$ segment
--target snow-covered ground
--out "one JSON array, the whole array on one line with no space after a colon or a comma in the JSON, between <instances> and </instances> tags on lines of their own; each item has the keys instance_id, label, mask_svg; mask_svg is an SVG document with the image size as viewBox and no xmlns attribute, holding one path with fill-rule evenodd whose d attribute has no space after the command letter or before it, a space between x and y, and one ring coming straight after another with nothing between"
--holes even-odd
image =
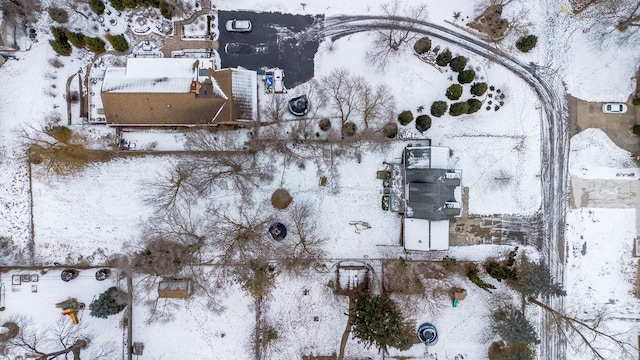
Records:
<instances>
[{"instance_id":1,"label":"snow-covered ground","mask_svg":"<svg viewBox=\"0 0 640 360\"><path fill-rule=\"evenodd\" d=\"M174 160L170 157L151 156L117 160L92 166L71 177L47 175L34 166L31 203L29 177L19 131L29 126L37 128L57 116L66 125L67 117L64 95L67 79L89 63L89 53L75 50L70 58L56 57L48 43L49 16L43 16L38 24L38 40L28 52L18 52L19 61L10 60L0 68L0 206L0 237L9 238L17 250L3 255L8 265L32 259L41 264L86 262L101 265L112 256L138 246L142 225L153 211L142 202L146 181L158 176ZM488 83L502 89L507 96L499 112L482 110L473 116L436 118L426 134L435 144L452 148L455 167L462 170L463 186L469 187L470 214L533 214L540 206L540 113L533 91L517 77L489 61L472 57L471 62ZM374 172L383 168L382 162L397 159L403 144L399 142L382 151L363 152L360 161L348 156L335 158L336 186L319 187L320 177L329 171L325 161L283 165L275 180L255 190L255 204L265 204L274 189L285 186L297 201L311 202L318 211L319 230L329 238L325 247L330 258L398 257L399 218L379 208L382 186ZM602 324L613 332L625 332L628 341L635 344L636 324L625 318L637 318L638 301L634 294L637 265L632 256L638 221L637 209L600 209L580 208L570 210L567 219L567 311L589 318L605 308L608 319ZM567 2L515 0L502 13L506 17L522 14L532 24L524 27L539 37L538 46L529 54L516 53L513 46L517 33L511 34L500 46L515 57L557 70L572 95L588 101L625 101L631 92L638 54L614 43L614 37L596 46L593 31L585 31L586 21L560 10ZM221 300L224 309L219 313L208 311L208 303L200 293L187 300L172 300L170 308L177 313L171 320L147 324L149 306L143 298L153 296L153 288L134 305L134 341L145 342L145 359L211 358L252 358L251 338L256 317L252 298L236 284L229 283ZM346 299L333 294L327 283L335 275L330 272L299 276L280 274L266 306L265 319L280 329L269 357L273 359L299 358L303 354L326 355L337 352L346 321ZM397 111L412 110L443 98L450 77L423 63L404 49L381 72L364 61L372 38L365 33L322 44L316 58L316 74L321 78L340 66L373 82L389 84L396 98ZM488 294L461 278L452 277L448 285L464 286L469 297L453 309L446 296L412 300L407 306L417 323L431 321L440 329L440 342L426 354L421 345L401 354L436 359L483 359L493 338L487 336ZM97 282L88 269L70 283L61 282L57 270L41 275L36 294L27 285L11 286L11 272L2 275L2 305L7 308L0 316L3 321L19 314L32 316L40 328L50 328L62 316L53 304L72 296L87 304L116 280ZM629 161L629 154L615 147L601 131L591 129L576 136L571 142L570 175L588 179L610 179L622 172L640 174ZM381 14L384 1L340 2L324 0L304 4L288 0L270 1L238 0L216 4L221 10L246 9L311 14ZM432 1L427 3L427 20L448 27L455 11L462 14L456 22L461 25L476 15L473 2ZM104 320L82 315L80 321L98 335L91 341L104 345L114 342L120 355L123 332L117 316ZM181 134L126 133L139 149L171 150L183 146ZM449 255L458 259L480 261L506 252L504 247L488 245L450 249ZM71 127L91 140L112 144L115 137L108 128ZM367 350L350 338L346 348L346 355L380 357L375 350ZM91 35L91 25L78 15L72 15L73 26ZM373 228L357 233L349 221L367 221ZM587 359L587 352L572 350L570 359ZM116 27L125 25L125 14L117 18ZM624 358L614 352L610 358ZM55 58L63 67L52 65ZM452 47L453 52L468 55ZM33 244L30 232L33 220Z\"/></svg>"}]
</instances>

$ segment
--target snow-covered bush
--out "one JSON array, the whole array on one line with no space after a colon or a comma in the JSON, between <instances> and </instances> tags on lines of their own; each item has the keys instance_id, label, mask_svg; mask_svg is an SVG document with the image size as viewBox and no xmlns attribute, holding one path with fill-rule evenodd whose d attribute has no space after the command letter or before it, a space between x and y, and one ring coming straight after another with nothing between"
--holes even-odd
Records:
<instances>
[{"instance_id":1,"label":"snow-covered bush","mask_svg":"<svg viewBox=\"0 0 640 360\"><path fill-rule=\"evenodd\" d=\"M537 42L537 36L533 35L528 35L521 37L517 40L516 45L517 49L524 53L528 52L534 48L536 46Z\"/></svg>"},{"instance_id":2,"label":"snow-covered bush","mask_svg":"<svg viewBox=\"0 0 640 360\"><path fill-rule=\"evenodd\" d=\"M468 69L470 70L464 70L459 73L457 79L460 84L464 84L471 83L474 79L476 74L474 70Z\"/></svg>"},{"instance_id":3,"label":"snow-covered bush","mask_svg":"<svg viewBox=\"0 0 640 360\"><path fill-rule=\"evenodd\" d=\"M414 117L411 111L409 110L404 110L406 111L402 111L398 116L398 121L401 125L405 126L411 122L412 120L413 122Z\"/></svg>"},{"instance_id":4,"label":"snow-covered bush","mask_svg":"<svg viewBox=\"0 0 640 360\"><path fill-rule=\"evenodd\" d=\"M440 117L445 114L448 108L447 103L444 101L436 101L431 105L430 112L431 110L431 115L436 117Z\"/></svg>"},{"instance_id":5,"label":"snow-covered bush","mask_svg":"<svg viewBox=\"0 0 640 360\"><path fill-rule=\"evenodd\" d=\"M415 125L417 130L421 132L427 131L431 126L432 121L430 117L427 115L421 115L416 118L416 123Z\"/></svg>"},{"instance_id":6,"label":"snow-covered bush","mask_svg":"<svg viewBox=\"0 0 640 360\"><path fill-rule=\"evenodd\" d=\"M451 100L457 100L461 97L463 90L462 86L459 84L452 84L452 85L448 87L445 94L448 99Z\"/></svg>"},{"instance_id":7,"label":"snow-covered bush","mask_svg":"<svg viewBox=\"0 0 640 360\"><path fill-rule=\"evenodd\" d=\"M457 72L461 72L466 67L467 63L467 59L463 56L458 56L454 58L448 63L450 67L453 71Z\"/></svg>"}]
</instances>

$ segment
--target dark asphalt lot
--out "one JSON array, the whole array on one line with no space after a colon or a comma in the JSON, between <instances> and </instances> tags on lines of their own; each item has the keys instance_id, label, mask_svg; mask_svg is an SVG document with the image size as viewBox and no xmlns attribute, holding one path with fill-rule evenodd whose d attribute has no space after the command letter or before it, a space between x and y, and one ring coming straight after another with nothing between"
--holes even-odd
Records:
<instances>
[{"instance_id":1,"label":"dark asphalt lot","mask_svg":"<svg viewBox=\"0 0 640 360\"><path fill-rule=\"evenodd\" d=\"M314 77L314 58L321 40L318 36L308 36L319 32L313 31L323 26L324 17L320 15L316 16L275 13L262 13L242 11L224 12L218 12L219 39L219 51L222 67L240 67L260 71L268 68L279 67L285 71L285 86L291 88ZM225 27L226 21L231 19L246 20L251 20L253 29L248 33L226 32ZM229 49L229 53L225 52L225 48Z\"/></svg>"}]
</instances>

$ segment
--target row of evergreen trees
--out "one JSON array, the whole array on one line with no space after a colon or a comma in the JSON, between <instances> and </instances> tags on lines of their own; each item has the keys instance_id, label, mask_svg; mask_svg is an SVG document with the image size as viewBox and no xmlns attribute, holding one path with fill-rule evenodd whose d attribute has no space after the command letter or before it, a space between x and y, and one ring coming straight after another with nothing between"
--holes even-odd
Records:
<instances>
[{"instance_id":1,"label":"row of evergreen trees","mask_svg":"<svg viewBox=\"0 0 640 360\"><path fill-rule=\"evenodd\" d=\"M90 37L78 32L74 32L62 27L52 27L51 32L54 38L53 40L50 40L50 44L56 53L63 56L70 56L72 49L71 45L72 45L78 48L86 48L95 53L100 54L105 52L105 42L101 39L97 37ZM129 45L124 35L115 35L107 34L106 37L116 51L123 52L129 48Z\"/></svg>"},{"instance_id":2,"label":"row of evergreen trees","mask_svg":"<svg viewBox=\"0 0 640 360\"><path fill-rule=\"evenodd\" d=\"M122 11L127 8L132 9L138 7L151 7L158 8L160 11L162 16L167 19L171 19L173 15L174 7L165 1L159 0L110 0L109 3L115 10ZM89 4L91 8L96 14L101 15L105 12L105 5L103 0L89 0Z\"/></svg>"}]
</instances>

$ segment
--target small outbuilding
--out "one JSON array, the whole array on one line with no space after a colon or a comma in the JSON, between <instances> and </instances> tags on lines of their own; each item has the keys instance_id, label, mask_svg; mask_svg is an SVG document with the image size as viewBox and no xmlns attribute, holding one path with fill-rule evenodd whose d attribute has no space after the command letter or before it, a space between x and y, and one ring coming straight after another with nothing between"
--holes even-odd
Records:
<instances>
[{"instance_id":1,"label":"small outbuilding","mask_svg":"<svg viewBox=\"0 0 640 360\"><path fill-rule=\"evenodd\" d=\"M370 278L368 266L363 263L354 261L345 261L339 263L337 267L337 290L338 294L344 295L352 297L359 291L368 291Z\"/></svg>"},{"instance_id":2,"label":"small outbuilding","mask_svg":"<svg viewBox=\"0 0 640 360\"><path fill-rule=\"evenodd\" d=\"M188 298L193 292L192 279L166 279L160 281L158 285L158 296L161 298Z\"/></svg>"}]
</instances>

